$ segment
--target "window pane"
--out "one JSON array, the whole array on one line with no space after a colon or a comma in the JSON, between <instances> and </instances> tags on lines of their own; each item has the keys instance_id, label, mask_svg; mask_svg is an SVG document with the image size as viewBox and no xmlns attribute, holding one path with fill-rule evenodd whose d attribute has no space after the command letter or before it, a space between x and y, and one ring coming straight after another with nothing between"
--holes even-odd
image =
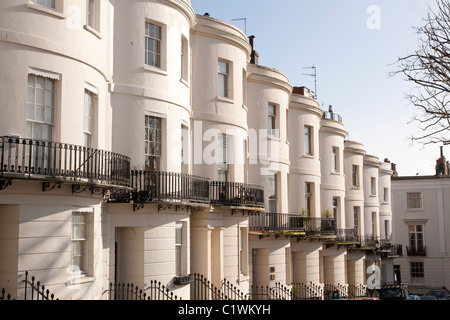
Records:
<instances>
[{"instance_id":1,"label":"window pane","mask_svg":"<svg viewBox=\"0 0 450 320\"><path fill-rule=\"evenodd\" d=\"M225 97L225 76L221 74L219 74L218 77L218 92L219 96L224 97Z\"/></svg>"},{"instance_id":2,"label":"window pane","mask_svg":"<svg viewBox=\"0 0 450 320\"><path fill-rule=\"evenodd\" d=\"M221 61L218 62L218 67L219 73L226 74L228 74L228 63Z\"/></svg>"}]
</instances>

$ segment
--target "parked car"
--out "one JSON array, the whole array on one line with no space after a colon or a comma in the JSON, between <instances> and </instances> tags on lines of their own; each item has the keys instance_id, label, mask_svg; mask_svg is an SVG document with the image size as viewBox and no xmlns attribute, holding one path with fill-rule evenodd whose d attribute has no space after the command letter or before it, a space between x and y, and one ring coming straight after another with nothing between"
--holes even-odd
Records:
<instances>
[{"instance_id":1,"label":"parked car","mask_svg":"<svg viewBox=\"0 0 450 320\"><path fill-rule=\"evenodd\" d=\"M425 295L429 296L433 296L436 297L436 300L449 300L450 298L450 296L448 290L444 289L432 289Z\"/></svg>"},{"instance_id":2,"label":"parked car","mask_svg":"<svg viewBox=\"0 0 450 320\"><path fill-rule=\"evenodd\" d=\"M431 295L424 295L426 296L420 296L420 298L419 296L420 300L437 300L437 298L435 296Z\"/></svg>"},{"instance_id":3,"label":"parked car","mask_svg":"<svg viewBox=\"0 0 450 320\"><path fill-rule=\"evenodd\" d=\"M406 287L399 285L391 285L389 286L384 286L379 289L375 289L372 293L372 297L376 297L380 299L381 300L411 300L409 293Z\"/></svg>"}]
</instances>

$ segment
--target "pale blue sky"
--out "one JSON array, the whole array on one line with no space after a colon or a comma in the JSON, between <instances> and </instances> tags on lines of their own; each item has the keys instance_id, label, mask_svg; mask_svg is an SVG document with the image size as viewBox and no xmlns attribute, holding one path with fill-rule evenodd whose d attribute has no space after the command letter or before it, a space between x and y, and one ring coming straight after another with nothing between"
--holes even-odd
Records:
<instances>
[{"instance_id":1,"label":"pale blue sky","mask_svg":"<svg viewBox=\"0 0 450 320\"><path fill-rule=\"evenodd\" d=\"M386 158L397 164L398 175L434 174L435 161L439 156L439 144L424 148L417 144L411 146L407 138L419 133L416 123L407 124L416 110L409 106L404 96L413 87L400 76L389 78L388 73L395 70L395 63L398 57L414 51L417 47L417 36L413 28L423 25L423 19L427 14L429 5L435 7L435 0L249 0L190 0L195 12L202 15L207 12L213 17L235 25L244 31L245 25L244 20L232 20L246 17L247 36L255 35L255 48L260 54L259 64L277 69L287 75L292 86L306 86L314 90L313 78L302 74L312 73L312 69L303 69L313 65L317 68L318 100L325 111L331 103L335 112L341 115L350 139L364 144L367 153L378 156L382 162ZM368 12L372 5L379 9L379 28L369 29L368 22L376 23L373 9Z\"/></svg>"}]
</instances>

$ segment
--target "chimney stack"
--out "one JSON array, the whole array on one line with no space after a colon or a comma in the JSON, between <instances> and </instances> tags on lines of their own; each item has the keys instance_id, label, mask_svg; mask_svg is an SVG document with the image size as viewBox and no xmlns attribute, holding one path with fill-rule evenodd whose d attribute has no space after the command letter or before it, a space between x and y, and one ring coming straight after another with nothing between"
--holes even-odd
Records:
<instances>
[{"instance_id":1,"label":"chimney stack","mask_svg":"<svg viewBox=\"0 0 450 320\"><path fill-rule=\"evenodd\" d=\"M449 168L450 166L448 161L446 161L443 151L443 146L441 146L440 149L440 158L436 160L436 168L435 166L436 174L437 176L441 176L443 175L448 176L450 171Z\"/></svg>"},{"instance_id":2,"label":"chimney stack","mask_svg":"<svg viewBox=\"0 0 450 320\"><path fill-rule=\"evenodd\" d=\"M254 64L258 65L258 62L259 54L255 51L254 46L254 42L255 36L253 35L251 36L249 36L249 42L251 46L252 50L250 62L252 64Z\"/></svg>"}]
</instances>

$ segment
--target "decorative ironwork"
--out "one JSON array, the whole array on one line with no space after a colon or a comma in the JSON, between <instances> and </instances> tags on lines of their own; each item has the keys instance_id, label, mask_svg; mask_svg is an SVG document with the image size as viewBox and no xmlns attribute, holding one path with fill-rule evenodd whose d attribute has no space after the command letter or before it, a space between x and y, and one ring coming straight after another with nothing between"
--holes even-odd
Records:
<instances>
[{"instance_id":1,"label":"decorative ironwork","mask_svg":"<svg viewBox=\"0 0 450 320\"><path fill-rule=\"evenodd\" d=\"M264 189L260 186L233 182L211 181L209 190L211 204L224 206L247 207L265 208L264 199Z\"/></svg>"},{"instance_id":2,"label":"decorative ironwork","mask_svg":"<svg viewBox=\"0 0 450 320\"><path fill-rule=\"evenodd\" d=\"M50 191L56 188L60 189L61 187L61 183L59 182L54 183L48 182L43 182L42 186L42 190L43 192Z\"/></svg>"},{"instance_id":3,"label":"decorative ironwork","mask_svg":"<svg viewBox=\"0 0 450 320\"><path fill-rule=\"evenodd\" d=\"M178 276L173 278L173 284L176 285L184 285L192 283L194 280L194 274L189 274L191 275L183 276Z\"/></svg>"},{"instance_id":4,"label":"decorative ironwork","mask_svg":"<svg viewBox=\"0 0 450 320\"><path fill-rule=\"evenodd\" d=\"M7 187L12 185L12 180L10 179L5 179L7 180L1 179L0 180L0 191L6 189Z\"/></svg>"},{"instance_id":5,"label":"decorative ironwork","mask_svg":"<svg viewBox=\"0 0 450 320\"><path fill-rule=\"evenodd\" d=\"M112 190L108 202L128 202L132 201L135 203L178 203L182 204L209 203L209 179L182 173L163 172L153 171L133 170L130 174L130 186L133 192L124 192L120 190Z\"/></svg>"},{"instance_id":6,"label":"decorative ironwork","mask_svg":"<svg viewBox=\"0 0 450 320\"><path fill-rule=\"evenodd\" d=\"M297 236L302 234L308 236L336 235L335 220L332 218L317 218L305 216L297 214L270 213L266 212L254 212L249 215L249 227L250 231L257 231L265 233L269 233L271 232L283 235Z\"/></svg>"},{"instance_id":7,"label":"decorative ironwork","mask_svg":"<svg viewBox=\"0 0 450 320\"><path fill-rule=\"evenodd\" d=\"M44 141L29 139L4 136L0 138L0 177L7 177L11 179L17 178L40 179L43 177L48 181L53 180L60 182L69 181L78 181L91 184L104 185L129 186L130 178L130 160L128 157L108 151L63 143Z\"/></svg>"}]
</instances>

